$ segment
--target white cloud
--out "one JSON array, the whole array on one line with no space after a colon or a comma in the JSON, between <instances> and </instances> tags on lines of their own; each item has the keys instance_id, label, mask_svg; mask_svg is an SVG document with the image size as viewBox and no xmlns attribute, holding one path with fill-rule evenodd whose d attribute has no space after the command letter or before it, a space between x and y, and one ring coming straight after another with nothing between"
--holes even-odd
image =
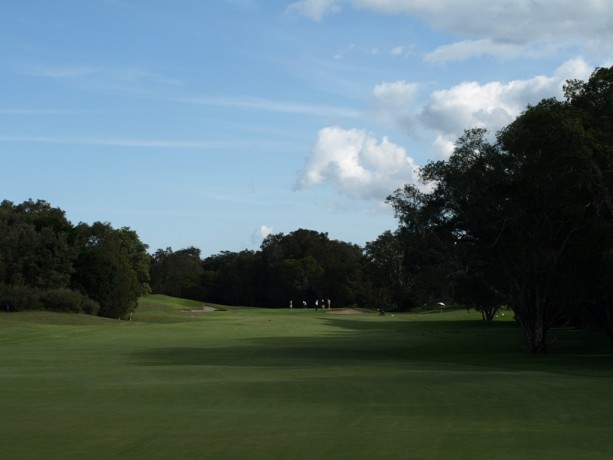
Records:
<instances>
[{"instance_id":1,"label":"white cloud","mask_svg":"<svg viewBox=\"0 0 613 460\"><path fill-rule=\"evenodd\" d=\"M590 69L583 60L571 60L559 67L552 76L537 76L530 79L505 82L493 82L482 84L474 81L461 83L448 89L435 91L419 113L419 121L428 128L453 135L458 136L466 129L474 127L485 127L493 131L497 130L509 123L523 111L528 104L534 104L545 98L561 96L563 85L567 79L574 78L584 79L590 76Z\"/></svg>"},{"instance_id":2,"label":"white cloud","mask_svg":"<svg viewBox=\"0 0 613 460\"><path fill-rule=\"evenodd\" d=\"M394 57L406 57L410 55L411 53L411 49L414 47L396 46L389 50L389 54Z\"/></svg>"},{"instance_id":3,"label":"white cloud","mask_svg":"<svg viewBox=\"0 0 613 460\"><path fill-rule=\"evenodd\" d=\"M512 39L519 42L526 42L534 40L547 40L555 37L559 38L595 37L599 34L612 35L610 25L613 19L613 12L607 0L584 0L580 2L573 0L517 0L507 2L483 0L348 0L352 5L359 8L365 8L385 14L404 14L421 18L437 27L460 34L501 39Z\"/></svg>"},{"instance_id":4,"label":"white cloud","mask_svg":"<svg viewBox=\"0 0 613 460\"><path fill-rule=\"evenodd\" d=\"M414 98L419 86L417 83L409 83L403 80L399 80L394 82L384 82L375 86L373 90L373 96L378 110L390 112L396 112L406 110L413 105Z\"/></svg>"},{"instance_id":5,"label":"white cloud","mask_svg":"<svg viewBox=\"0 0 613 460\"><path fill-rule=\"evenodd\" d=\"M436 160L444 160L450 157L453 152L455 145L454 140L440 134L436 136L436 137L432 143L431 149L429 153L432 158Z\"/></svg>"},{"instance_id":6,"label":"white cloud","mask_svg":"<svg viewBox=\"0 0 613 460\"><path fill-rule=\"evenodd\" d=\"M340 193L352 198L382 199L407 182L415 183L417 166L412 158L408 156L404 148L391 142L385 137L379 142L362 130L356 129L345 130L338 127L328 127L319 131L315 144L307 160L306 164L296 185L297 190L328 183L337 188Z\"/></svg>"},{"instance_id":7,"label":"white cloud","mask_svg":"<svg viewBox=\"0 0 613 460\"><path fill-rule=\"evenodd\" d=\"M256 97L228 97L218 96L212 97L204 96L202 97L196 96L190 97L177 98L178 101L192 104L216 106L269 111L293 114L302 114L320 116L332 116L354 118L359 118L359 112L349 108L325 105L315 105L307 103L278 101Z\"/></svg>"},{"instance_id":8,"label":"white cloud","mask_svg":"<svg viewBox=\"0 0 613 460\"><path fill-rule=\"evenodd\" d=\"M60 137L18 136L14 136L0 135L0 142L23 143L58 144L71 145L86 145L137 148L171 149L194 149L198 150L211 149L234 149L238 147L242 148L252 144L238 141L202 141L180 140L113 138Z\"/></svg>"},{"instance_id":9,"label":"white cloud","mask_svg":"<svg viewBox=\"0 0 613 460\"><path fill-rule=\"evenodd\" d=\"M393 82L384 82L375 86L372 92L372 96L374 103L374 116L381 121L388 122L397 122L407 128L408 123L402 123L401 120L411 119L412 115L410 111L414 109L414 104L415 96L419 88L418 84L401 80Z\"/></svg>"},{"instance_id":10,"label":"white cloud","mask_svg":"<svg viewBox=\"0 0 613 460\"><path fill-rule=\"evenodd\" d=\"M266 225L261 225L258 229L253 232L251 236L251 240L254 245L259 245L262 243L264 239L272 233L273 229L273 228Z\"/></svg>"},{"instance_id":11,"label":"white cloud","mask_svg":"<svg viewBox=\"0 0 613 460\"><path fill-rule=\"evenodd\" d=\"M323 16L330 12L338 12L340 9L338 0L302 0L292 3L286 10L291 13L296 13L316 21L321 20Z\"/></svg>"},{"instance_id":12,"label":"white cloud","mask_svg":"<svg viewBox=\"0 0 613 460\"><path fill-rule=\"evenodd\" d=\"M440 46L434 51L426 55L426 60L432 62L462 61L474 57L478 57L484 55L495 55L507 58L511 58L519 56L523 53L524 49L523 47L513 43L498 43L490 39L480 39L478 40L466 40L453 43L454 44Z\"/></svg>"},{"instance_id":13,"label":"white cloud","mask_svg":"<svg viewBox=\"0 0 613 460\"><path fill-rule=\"evenodd\" d=\"M99 67L87 65L71 65L59 66L40 65L25 67L19 71L24 75L62 80L70 79L93 82L96 81L103 81L144 84L147 83L152 83L169 86L180 86L182 82L173 78L138 67L133 66L117 67Z\"/></svg>"},{"instance_id":14,"label":"white cloud","mask_svg":"<svg viewBox=\"0 0 613 460\"><path fill-rule=\"evenodd\" d=\"M433 91L423 105L417 106L413 103L418 86L402 81L377 85L373 91L377 113L380 119L392 120L411 136L420 131L422 137L425 130L433 134L431 155L436 158L444 158L451 153L454 140L461 136L464 130L476 127L483 127L494 133L511 122L530 104L535 104L547 97L562 97L562 89L566 80L576 78L583 80L588 79L592 69L583 59L575 59L566 62L557 68L551 76L538 76L524 80L515 80L507 82L491 82L483 84L475 81L464 82L446 89Z\"/></svg>"},{"instance_id":15,"label":"white cloud","mask_svg":"<svg viewBox=\"0 0 613 460\"><path fill-rule=\"evenodd\" d=\"M439 47L428 55L430 61L458 60L486 54L508 57L527 56L536 57L564 46L580 45L595 52L608 53L613 36L613 10L607 0L586 0L579 2L575 0L518 0L505 2L486 0L303 0L292 5L300 14L320 21L325 14L339 10L341 4L349 4L355 8L368 10L383 14L404 14L426 22L434 28L469 38Z\"/></svg>"},{"instance_id":16,"label":"white cloud","mask_svg":"<svg viewBox=\"0 0 613 460\"><path fill-rule=\"evenodd\" d=\"M582 80L588 79L593 67L581 59L574 59L564 63L550 76L543 75L524 80L515 80L507 82L491 82L482 84L476 81L464 82L446 89L435 90L419 107L415 102L419 85L405 81L385 82L375 86L372 93L377 115L384 120L394 122L410 135L430 143L429 156L434 159L446 159L453 151L455 141L463 134L464 130L476 127L486 128L492 134L511 122L530 104L535 104L547 97L562 97L562 87L566 80L576 78ZM351 198L368 199L382 199L406 183L418 184L418 166L415 160L407 154L404 148L383 137L380 142L363 130L328 127L319 131L316 140L295 188L302 189L326 184L334 187L342 194Z\"/></svg>"},{"instance_id":17,"label":"white cloud","mask_svg":"<svg viewBox=\"0 0 613 460\"><path fill-rule=\"evenodd\" d=\"M59 79L65 79L85 77L101 73L99 69L91 66L66 66L62 67L58 66L49 66L47 67L41 67L33 69L27 69L22 72L26 75L45 77Z\"/></svg>"}]
</instances>

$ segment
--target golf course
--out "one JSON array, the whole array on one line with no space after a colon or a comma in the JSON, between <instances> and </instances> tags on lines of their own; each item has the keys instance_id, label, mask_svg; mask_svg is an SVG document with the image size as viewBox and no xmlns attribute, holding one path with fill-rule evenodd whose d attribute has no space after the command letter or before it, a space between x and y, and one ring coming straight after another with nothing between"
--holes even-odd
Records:
<instances>
[{"instance_id":1,"label":"golf course","mask_svg":"<svg viewBox=\"0 0 613 460\"><path fill-rule=\"evenodd\" d=\"M265 309L208 305L160 295L143 296L131 322L85 315L35 311L0 314L0 457L4 460L31 459L388 459L510 459L603 460L613 458L613 348L604 334L594 329L564 330L548 354L530 354L525 350L521 331L509 312L501 311L495 321L486 324L477 311L455 310L379 314L364 310Z\"/></svg>"}]
</instances>

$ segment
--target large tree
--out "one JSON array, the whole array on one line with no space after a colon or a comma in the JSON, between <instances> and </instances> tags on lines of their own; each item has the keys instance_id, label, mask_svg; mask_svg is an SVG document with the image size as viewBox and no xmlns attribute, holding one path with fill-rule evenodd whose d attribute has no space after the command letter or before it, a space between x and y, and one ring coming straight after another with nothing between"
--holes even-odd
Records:
<instances>
[{"instance_id":1,"label":"large tree","mask_svg":"<svg viewBox=\"0 0 613 460\"><path fill-rule=\"evenodd\" d=\"M330 240L327 234L305 229L300 229L288 234L271 234L263 241L260 251L223 252L206 258L203 262L203 284L207 292L207 300L223 303L273 307L287 307L292 300L296 306L305 300L311 306L315 300L329 299L336 305L346 305L361 302L364 289L362 281L362 254L358 246L335 240Z\"/></svg>"},{"instance_id":2,"label":"large tree","mask_svg":"<svg viewBox=\"0 0 613 460\"><path fill-rule=\"evenodd\" d=\"M483 137L484 130L471 130L459 139L454 153L448 161L431 162L421 169L421 177L424 187L408 184L388 197L387 202L392 205L400 222L400 227L396 233L404 254L403 270L410 274L412 294L423 303L431 303L450 298L468 301L470 305L477 306L472 298L468 299L458 294L465 290L466 282L478 273L477 268L484 265L484 261L479 261L475 243L484 237L484 223L491 227L491 219L482 219L483 214L474 204L475 200L489 197L488 190L481 190L484 185L478 170L483 168L484 157L490 152ZM468 260L469 254L473 260Z\"/></svg>"},{"instance_id":3,"label":"large tree","mask_svg":"<svg viewBox=\"0 0 613 460\"><path fill-rule=\"evenodd\" d=\"M358 246L329 238L327 234L305 229L299 229L288 234L272 234L267 237L261 246L261 266L265 277L261 280L265 288L265 296L272 305L285 306L290 299L301 301L304 300L311 304L316 300L329 299L336 305L350 305L361 301L362 272L361 267L361 250Z\"/></svg>"},{"instance_id":4,"label":"large tree","mask_svg":"<svg viewBox=\"0 0 613 460\"><path fill-rule=\"evenodd\" d=\"M259 292L258 279L258 257L253 251L246 250L238 252L225 251L205 258L202 263L203 272L203 284L206 294L205 300L230 305L258 305Z\"/></svg>"},{"instance_id":5,"label":"large tree","mask_svg":"<svg viewBox=\"0 0 613 460\"><path fill-rule=\"evenodd\" d=\"M611 225L613 213L611 194L613 182L612 95L613 70L599 68L587 83L574 81L568 84L566 102L549 99L530 107L511 124L497 134L495 143L489 142L483 130L469 130L458 142L450 160L427 164L422 171L422 179L431 185L433 191L425 193L410 185L389 197L404 229L434 236L433 240L447 248L449 260L448 277L456 280L458 288L466 300L492 309L504 302L511 306L523 328L527 345L532 352L546 352L551 341L547 334L551 328L575 320L586 306L596 304L594 310L610 312L610 275Z\"/></svg>"},{"instance_id":6,"label":"large tree","mask_svg":"<svg viewBox=\"0 0 613 460\"><path fill-rule=\"evenodd\" d=\"M202 300L206 295L206 291L202 285L202 277L204 272L200 255L200 250L194 247L189 247L174 252L170 247L165 250L160 249L154 253L151 259L151 278L150 283L152 292L178 297L188 298L196 300Z\"/></svg>"},{"instance_id":7,"label":"large tree","mask_svg":"<svg viewBox=\"0 0 613 460\"><path fill-rule=\"evenodd\" d=\"M0 284L11 285L22 285L32 288L47 289L65 287L70 278L74 253L67 240L72 228L63 210L53 207L44 200L29 200L17 205L5 200L0 205Z\"/></svg>"},{"instance_id":8,"label":"large tree","mask_svg":"<svg viewBox=\"0 0 613 460\"><path fill-rule=\"evenodd\" d=\"M415 287L414 280L410 268L406 263L406 251L399 231L395 232L386 231L374 241L365 243L364 254L366 262L366 273L370 284L373 306L386 309L390 307L401 309L412 306L410 300Z\"/></svg>"},{"instance_id":9,"label":"large tree","mask_svg":"<svg viewBox=\"0 0 613 460\"><path fill-rule=\"evenodd\" d=\"M75 263L75 271L72 278L72 285L88 295L100 304L99 316L115 318L125 317L136 309L138 298L149 291L149 270L150 256L146 253L147 246L141 242L136 233L128 228L115 229L108 223L95 222L92 226L82 223L75 228L74 237L74 243L78 253Z\"/></svg>"}]
</instances>

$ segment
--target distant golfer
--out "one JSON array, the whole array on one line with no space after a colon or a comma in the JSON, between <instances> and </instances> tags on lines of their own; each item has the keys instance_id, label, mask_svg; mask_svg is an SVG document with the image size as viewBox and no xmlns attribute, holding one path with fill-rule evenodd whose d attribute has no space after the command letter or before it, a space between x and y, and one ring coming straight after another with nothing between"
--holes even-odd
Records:
<instances>
[{"instance_id":1,"label":"distant golfer","mask_svg":"<svg viewBox=\"0 0 613 460\"><path fill-rule=\"evenodd\" d=\"M293 307L293 302L291 299L289 303L289 308L292 309Z\"/></svg>"},{"instance_id":2,"label":"distant golfer","mask_svg":"<svg viewBox=\"0 0 613 460\"><path fill-rule=\"evenodd\" d=\"M379 315L380 316L385 316L385 313L383 309L379 308L378 307Z\"/></svg>"}]
</instances>

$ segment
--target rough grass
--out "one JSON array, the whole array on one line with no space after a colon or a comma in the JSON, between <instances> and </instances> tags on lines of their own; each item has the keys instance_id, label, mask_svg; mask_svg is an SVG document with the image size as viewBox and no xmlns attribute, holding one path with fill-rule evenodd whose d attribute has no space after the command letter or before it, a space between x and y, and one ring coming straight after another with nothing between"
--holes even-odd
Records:
<instances>
[{"instance_id":1,"label":"rough grass","mask_svg":"<svg viewBox=\"0 0 613 460\"><path fill-rule=\"evenodd\" d=\"M78 315L37 312L0 314L0 442L3 459L285 459L612 459L613 350L602 336L592 331L566 331L550 355L537 357L524 352L519 329L507 316L487 325L475 313L457 312L385 315L330 315L321 311L233 308L209 313L187 313L182 311L202 304L161 296L143 298L133 322L109 320Z\"/></svg>"}]
</instances>

